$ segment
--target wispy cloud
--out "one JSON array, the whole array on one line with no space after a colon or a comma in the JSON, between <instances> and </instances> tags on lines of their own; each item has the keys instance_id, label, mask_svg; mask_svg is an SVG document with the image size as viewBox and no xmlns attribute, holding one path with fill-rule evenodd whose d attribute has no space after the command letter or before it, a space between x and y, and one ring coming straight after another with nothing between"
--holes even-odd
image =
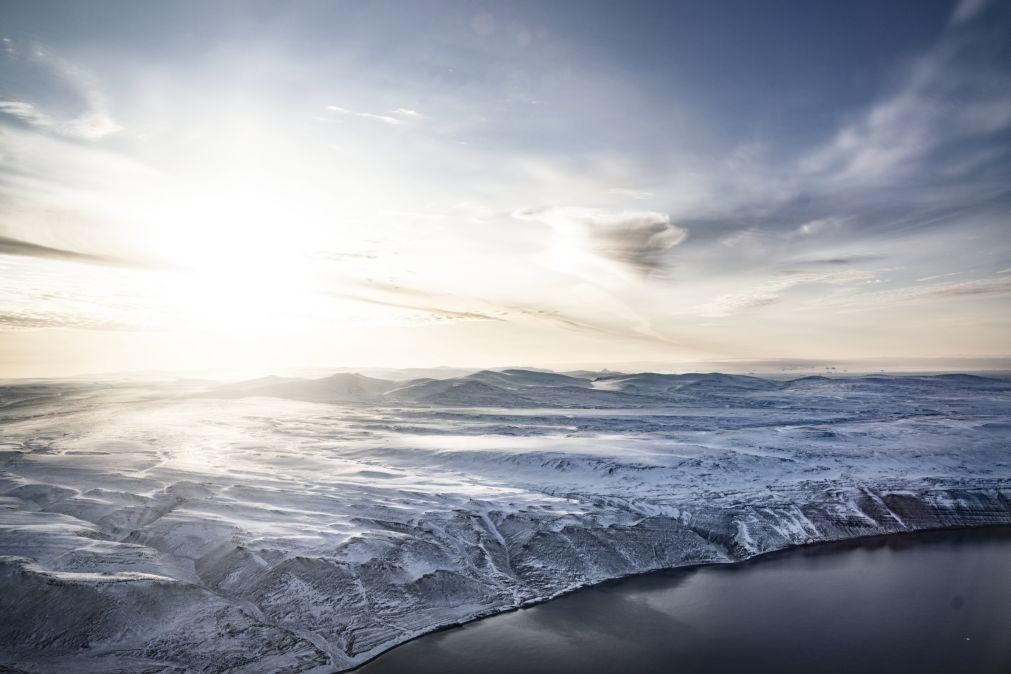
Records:
<instances>
[{"instance_id":1,"label":"wispy cloud","mask_svg":"<svg viewBox=\"0 0 1011 674\"><path fill-rule=\"evenodd\" d=\"M376 113L357 111L335 105L331 105L326 107L328 111L350 116L374 120L390 125L397 126L404 124L406 120L415 119L419 119L422 117L421 113L411 109L401 107L393 110L388 113Z\"/></svg>"},{"instance_id":2,"label":"wispy cloud","mask_svg":"<svg viewBox=\"0 0 1011 674\"><path fill-rule=\"evenodd\" d=\"M447 321L494 321L506 323L528 323L561 327L576 334L618 337L625 339L664 345L700 349L705 346L684 338L660 333L652 329L645 323L631 321L628 316L618 315L613 311L603 311L601 307L577 307L564 303L554 303L548 296L538 299L522 296L510 298L480 296L464 292L451 294L401 285L371 281L344 280L345 289L327 291L329 296L420 313L428 320Z\"/></svg>"},{"instance_id":3,"label":"wispy cloud","mask_svg":"<svg viewBox=\"0 0 1011 674\"><path fill-rule=\"evenodd\" d=\"M907 306L932 305L942 316L945 305L940 302L956 303L974 301L1005 301L1011 294L1011 280L996 275L961 281L951 281L935 283L918 283L913 285L866 293L819 298L816 304L820 307L846 311L852 313L895 309Z\"/></svg>"},{"instance_id":4,"label":"wispy cloud","mask_svg":"<svg viewBox=\"0 0 1011 674\"><path fill-rule=\"evenodd\" d=\"M501 318L488 313L448 308L425 303L425 298L430 302L448 302L451 298L435 295L427 295L417 292L410 292L400 288L378 294L371 291L366 285L363 292L340 291L330 291L326 294L332 297L381 306L421 313L437 320L472 321L501 321Z\"/></svg>"},{"instance_id":5,"label":"wispy cloud","mask_svg":"<svg viewBox=\"0 0 1011 674\"><path fill-rule=\"evenodd\" d=\"M967 22L973 19L981 13L989 3L990 0L959 0L952 14L951 21L954 25Z\"/></svg>"},{"instance_id":6,"label":"wispy cloud","mask_svg":"<svg viewBox=\"0 0 1011 674\"><path fill-rule=\"evenodd\" d=\"M37 128L67 137L91 141L98 140L118 130L118 125L105 113L94 111L89 111L78 117L67 120L57 120L50 115L38 109L34 104L23 101L0 100L0 114L15 118Z\"/></svg>"},{"instance_id":7,"label":"wispy cloud","mask_svg":"<svg viewBox=\"0 0 1011 674\"><path fill-rule=\"evenodd\" d=\"M421 118L423 115L419 112L415 110L403 107L399 107L391 111L391 115L406 118Z\"/></svg>"},{"instance_id":8,"label":"wispy cloud","mask_svg":"<svg viewBox=\"0 0 1011 674\"><path fill-rule=\"evenodd\" d=\"M134 260L112 256L88 253L42 245L15 238L0 236L0 255L41 258L100 265L136 267L161 267L166 265L156 261Z\"/></svg>"},{"instance_id":9,"label":"wispy cloud","mask_svg":"<svg viewBox=\"0 0 1011 674\"><path fill-rule=\"evenodd\" d=\"M751 287L745 290L720 295L708 302L698 306L695 310L699 315L716 318L730 316L747 310L770 305L779 302L789 290L800 287L825 284L838 285L865 281L873 277L870 273L860 270L851 270L831 273L805 272L782 273L770 279L753 283Z\"/></svg>"},{"instance_id":10,"label":"wispy cloud","mask_svg":"<svg viewBox=\"0 0 1011 674\"><path fill-rule=\"evenodd\" d=\"M41 312L14 312L0 311L0 330L7 329L30 329L53 328L87 330L124 331L137 330L138 326L125 323L104 320L90 315L83 314Z\"/></svg>"},{"instance_id":11,"label":"wispy cloud","mask_svg":"<svg viewBox=\"0 0 1011 674\"><path fill-rule=\"evenodd\" d=\"M978 151L968 140L985 137L1011 127L1011 94L1006 71L986 59L995 37L949 28L936 45L915 63L904 82L895 92L873 105L864 115L840 128L833 139L804 158L799 167L803 174L832 188L871 188L879 190L911 177L926 178L941 168L960 165L969 171L975 163L966 161L967 154ZM960 25L976 17L986 3L969 0L961 3L954 14ZM963 141L961 146L952 145L956 141Z\"/></svg>"},{"instance_id":12,"label":"wispy cloud","mask_svg":"<svg viewBox=\"0 0 1011 674\"><path fill-rule=\"evenodd\" d=\"M70 117L59 116L46 110L39 103L17 99L0 100L0 115L15 119L38 129L64 137L88 141L97 141L119 130L120 126L108 113L105 97L92 76L78 66L53 54L49 50L36 46L24 58L9 38L4 38L3 44L11 68L28 64L40 67L60 82L69 91L79 97L84 107L76 116Z\"/></svg>"},{"instance_id":13,"label":"wispy cloud","mask_svg":"<svg viewBox=\"0 0 1011 674\"><path fill-rule=\"evenodd\" d=\"M806 221L797 228L796 233L800 235L809 236L828 231L833 230L841 226L846 222L847 218L838 216L829 216Z\"/></svg>"},{"instance_id":14,"label":"wispy cloud","mask_svg":"<svg viewBox=\"0 0 1011 674\"><path fill-rule=\"evenodd\" d=\"M962 282L941 284L927 287L921 292L911 290L905 293L906 297L913 299L932 297L966 297L986 295L1002 295L1011 294L1011 279L993 278L987 278Z\"/></svg>"},{"instance_id":15,"label":"wispy cloud","mask_svg":"<svg viewBox=\"0 0 1011 674\"><path fill-rule=\"evenodd\" d=\"M608 194L620 197L636 200L644 200L654 195L651 191L646 190L618 187L607 189Z\"/></svg>"},{"instance_id":16,"label":"wispy cloud","mask_svg":"<svg viewBox=\"0 0 1011 674\"><path fill-rule=\"evenodd\" d=\"M854 254L842 256L815 258L803 258L788 261L791 266L847 266L879 261L887 259L887 255L866 253L864 254Z\"/></svg>"}]
</instances>

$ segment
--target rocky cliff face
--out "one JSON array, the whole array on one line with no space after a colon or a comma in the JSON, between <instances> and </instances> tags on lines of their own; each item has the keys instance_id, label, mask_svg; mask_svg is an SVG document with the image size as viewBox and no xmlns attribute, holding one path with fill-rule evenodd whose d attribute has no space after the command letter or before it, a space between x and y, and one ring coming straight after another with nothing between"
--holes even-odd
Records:
<instances>
[{"instance_id":1,"label":"rocky cliff face","mask_svg":"<svg viewBox=\"0 0 1011 674\"><path fill-rule=\"evenodd\" d=\"M424 631L548 598L580 586L634 573L700 563L731 562L798 544L924 529L1011 524L1011 398L1000 382L816 381L741 386L731 379L732 389L683 393L678 404L620 410L537 409L530 411L420 407L340 407L259 398L208 403L207 398L106 388L24 398L7 390L0 469L0 664L27 671L331 671L348 668ZM667 384L651 374L649 395ZM525 375L507 375L534 390Z\"/></svg>"}]
</instances>

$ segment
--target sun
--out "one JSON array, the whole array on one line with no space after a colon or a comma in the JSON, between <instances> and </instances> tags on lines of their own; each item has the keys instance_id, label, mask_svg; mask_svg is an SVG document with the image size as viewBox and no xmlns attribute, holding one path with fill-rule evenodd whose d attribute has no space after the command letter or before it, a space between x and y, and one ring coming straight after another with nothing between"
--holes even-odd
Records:
<instances>
[{"instance_id":1,"label":"sun","mask_svg":"<svg viewBox=\"0 0 1011 674\"><path fill-rule=\"evenodd\" d=\"M303 329L319 317L320 292L326 288L325 278L311 251L320 242L312 237L312 228L316 225L281 195L265 189L261 181L248 181L238 184L221 185L189 196L173 212L165 214L163 224L153 232L156 248L172 269L168 276L172 280L160 289L161 301L174 315L174 324L193 331L206 331L222 334L270 334ZM322 220L325 214L319 213L315 220Z\"/></svg>"}]
</instances>

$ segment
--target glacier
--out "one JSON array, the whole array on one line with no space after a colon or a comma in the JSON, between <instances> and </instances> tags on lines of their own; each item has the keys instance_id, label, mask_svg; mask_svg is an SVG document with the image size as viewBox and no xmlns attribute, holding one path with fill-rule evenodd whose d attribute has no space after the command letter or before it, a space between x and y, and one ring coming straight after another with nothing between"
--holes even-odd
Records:
<instances>
[{"instance_id":1,"label":"glacier","mask_svg":"<svg viewBox=\"0 0 1011 674\"><path fill-rule=\"evenodd\" d=\"M57 380L6 382L0 393L0 668L36 672L244 671L331 672L349 669L421 633L536 602L606 579L685 565L734 562L786 547L847 538L937 528L1011 524L1011 382L973 375L805 377L785 381L738 375L536 371L509 368L449 378L396 381L347 373L315 380L273 377L229 384L192 380L158 382Z\"/></svg>"}]
</instances>

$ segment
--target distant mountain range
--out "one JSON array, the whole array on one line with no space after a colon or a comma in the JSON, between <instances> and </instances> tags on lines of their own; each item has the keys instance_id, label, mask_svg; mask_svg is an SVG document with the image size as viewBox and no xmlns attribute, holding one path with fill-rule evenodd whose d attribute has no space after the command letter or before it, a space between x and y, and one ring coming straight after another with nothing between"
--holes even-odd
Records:
<instances>
[{"instance_id":1,"label":"distant mountain range","mask_svg":"<svg viewBox=\"0 0 1011 674\"><path fill-rule=\"evenodd\" d=\"M463 376L441 379L427 377L404 381L374 378L355 373L339 373L316 379L268 377L216 386L202 395L211 397L234 398L259 396L323 403L416 404L434 406L493 407L557 407L596 408L664 406L701 399L731 399L736 397L774 394L779 391L802 389L815 394L844 394L848 392L893 389L897 392L945 387L996 390L1011 390L1011 381L968 374L921 376L805 377L784 381L735 374L713 373L664 374L649 372L632 374L605 372L558 373L544 370L506 369L480 371Z\"/></svg>"}]
</instances>

